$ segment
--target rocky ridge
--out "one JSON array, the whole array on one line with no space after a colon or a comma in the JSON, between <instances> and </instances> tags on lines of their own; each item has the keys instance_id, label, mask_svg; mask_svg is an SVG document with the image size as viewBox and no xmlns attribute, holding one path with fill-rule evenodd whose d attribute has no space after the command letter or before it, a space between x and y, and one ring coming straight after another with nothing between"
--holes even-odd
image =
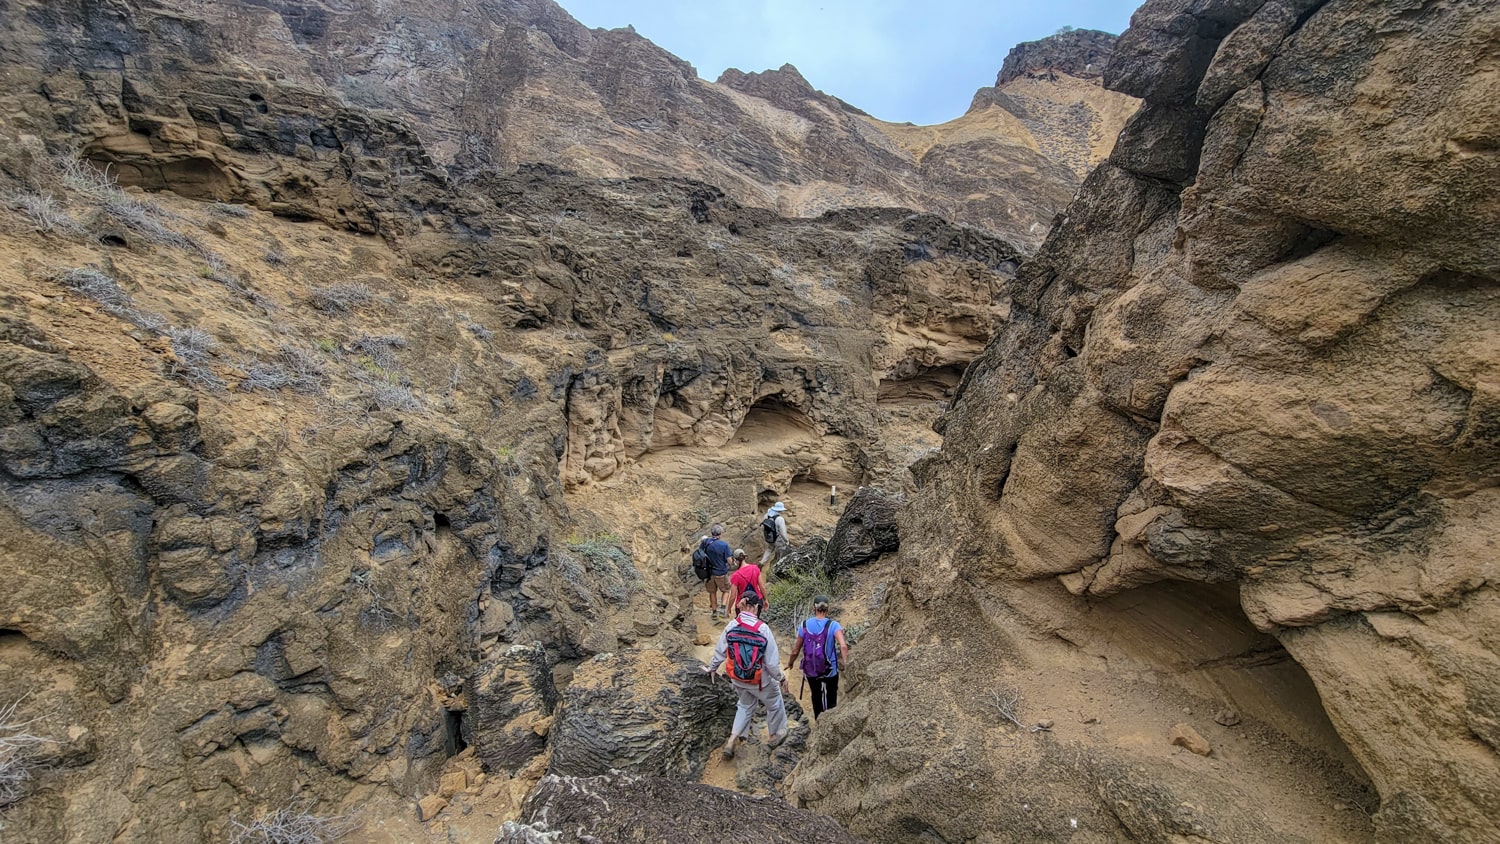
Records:
<instances>
[{"instance_id":1,"label":"rocky ridge","mask_svg":"<svg viewBox=\"0 0 1500 844\"><path fill-rule=\"evenodd\" d=\"M928 211L993 232L1029 250L1038 244L1051 218L1065 205L1085 171L1052 158L1052 134L1073 135L1091 116L1033 109L1023 121L966 118L938 130L927 142L912 144L911 128L878 122L846 103L817 91L792 67L758 73L727 72L715 83L699 79L691 66L628 29L591 31L550 0L497 4L457 0L401 6L399 19L383 4L328 3L321 0L209 3L192 0L146 0L134 4L160 34L176 41L173 56L220 52L232 79L279 80L273 89L282 102L314 92L335 93L348 107L406 117L432 163L476 171L542 163L592 177L692 177L716 185L741 204L772 209L787 216L813 217L836 208L890 206ZM194 181L191 192L242 202L260 179L197 173L203 156L184 141L196 134L191 123L177 134L157 124L163 118L188 116L150 107L154 93L139 92L150 118L118 138L99 138L91 155L113 156L113 146L177 145L177 160L160 174L118 173L124 183L156 188ZM55 37L74 26L64 8L10 14L23 31L36 24ZM67 50L76 54L133 35L97 23ZM1120 122L1110 115L1096 128L1112 137ZM213 113L199 110L194 120L213 125Z\"/></svg>"},{"instance_id":2,"label":"rocky ridge","mask_svg":"<svg viewBox=\"0 0 1500 844\"><path fill-rule=\"evenodd\" d=\"M852 702L823 720L794 785L801 800L874 839L925 834L953 840L983 829L1023 829L1032 840L1492 840L1500 767L1495 722L1495 476L1496 278L1494 186L1500 177L1494 4L1459 2L1397 8L1377 2L1152 2L1140 8L1104 72L1105 85L1146 102L1011 288L1011 318L966 376L943 426L944 448L917 469L922 487L901 523L904 575L850 684ZM1291 769L1263 748L1280 746L1313 764ZM993 701L964 676L993 678L1003 692ZM958 781L973 785L962 805L953 801Z\"/></svg>"}]
</instances>

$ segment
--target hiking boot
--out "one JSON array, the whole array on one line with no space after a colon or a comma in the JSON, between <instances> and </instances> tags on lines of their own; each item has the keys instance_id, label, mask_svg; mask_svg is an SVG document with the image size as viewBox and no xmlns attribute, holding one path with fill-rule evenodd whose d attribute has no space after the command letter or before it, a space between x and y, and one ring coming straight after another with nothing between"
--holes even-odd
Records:
<instances>
[{"instance_id":1,"label":"hiking boot","mask_svg":"<svg viewBox=\"0 0 1500 844\"><path fill-rule=\"evenodd\" d=\"M725 744L722 749L723 756L726 760L733 759L735 753L736 741L736 737L731 737Z\"/></svg>"}]
</instances>

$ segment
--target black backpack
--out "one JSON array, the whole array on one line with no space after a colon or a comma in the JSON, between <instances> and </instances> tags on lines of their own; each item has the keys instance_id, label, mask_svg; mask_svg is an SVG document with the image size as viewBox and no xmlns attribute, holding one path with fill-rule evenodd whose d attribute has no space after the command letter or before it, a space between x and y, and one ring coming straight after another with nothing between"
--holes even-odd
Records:
<instances>
[{"instance_id":1,"label":"black backpack","mask_svg":"<svg viewBox=\"0 0 1500 844\"><path fill-rule=\"evenodd\" d=\"M702 581L707 581L711 578L712 564L706 549L706 543L701 541L699 545L692 553L692 565L695 576Z\"/></svg>"},{"instance_id":2,"label":"black backpack","mask_svg":"<svg viewBox=\"0 0 1500 844\"><path fill-rule=\"evenodd\" d=\"M774 544L778 537L778 533L775 514L770 514L761 523L764 541L768 544Z\"/></svg>"}]
</instances>

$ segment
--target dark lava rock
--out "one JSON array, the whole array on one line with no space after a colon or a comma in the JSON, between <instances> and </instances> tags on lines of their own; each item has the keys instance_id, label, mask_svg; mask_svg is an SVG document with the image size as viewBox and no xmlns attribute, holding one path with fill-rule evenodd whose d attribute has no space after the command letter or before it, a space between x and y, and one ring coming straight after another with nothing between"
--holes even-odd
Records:
<instances>
[{"instance_id":1,"label":"dark lava rock","mask_svg":"<svg viewBox=\"0 0 1500 844\"><path fill-rule=\"evenodd\" d=\"M568 687L551 736L552 750L549 773L570 776L592 776L616 770L660 776L697 777L712 750L728 736L735 709L735 697L726 681L706 675L695 660L670 658L658 649L601 654L580 666Z\"/></svg>"},{"instance_id":2,"label":"dark lava rock","mask_svg":"<svg viewBox=\"0 0 1500 844\"><path fill-rule=\"evenodd\" d=\"M862 842L827 817L795 808L777 796L757 797L695 783L617 773L587 778L550 775L544 778L525 802L520 821L504 824L495 844L525 844L542 841L564 844L590 842L639 842L643 844L696 844L702 841L753 841L759 844L858 844Z\"/></svg>"},{"instance_id":3,"label":"dark lava rock","mask_svg":"<svg viewBox=\"0 0 1500 844\"><path fill-rule=\"evenodd\" d=\"M827 545L826 564L828 571L833 572L870 562L883 554L896 551L900 546L897 516L905 502L904 496L874 487L860 487L846 506Z\"/></svg>"}]
</instances>

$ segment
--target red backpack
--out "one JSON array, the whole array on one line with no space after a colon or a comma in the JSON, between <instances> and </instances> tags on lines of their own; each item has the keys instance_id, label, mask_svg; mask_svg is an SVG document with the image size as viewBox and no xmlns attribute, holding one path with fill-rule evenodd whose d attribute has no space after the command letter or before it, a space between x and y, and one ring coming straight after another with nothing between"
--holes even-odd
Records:
<instances>
[{"instance_id":1,"label":"red backpack","mask_svg":"<svg viewBox=\"0 0 1500 844\"><path fill-rule=\"evenodd\" d=\"M726 633L731 680L749 685L760 686L764 657L768 644L768 639L761 631L763 623L757 620L753 627L748 627L739 622Z\"/></svg>"}]
</instances>

